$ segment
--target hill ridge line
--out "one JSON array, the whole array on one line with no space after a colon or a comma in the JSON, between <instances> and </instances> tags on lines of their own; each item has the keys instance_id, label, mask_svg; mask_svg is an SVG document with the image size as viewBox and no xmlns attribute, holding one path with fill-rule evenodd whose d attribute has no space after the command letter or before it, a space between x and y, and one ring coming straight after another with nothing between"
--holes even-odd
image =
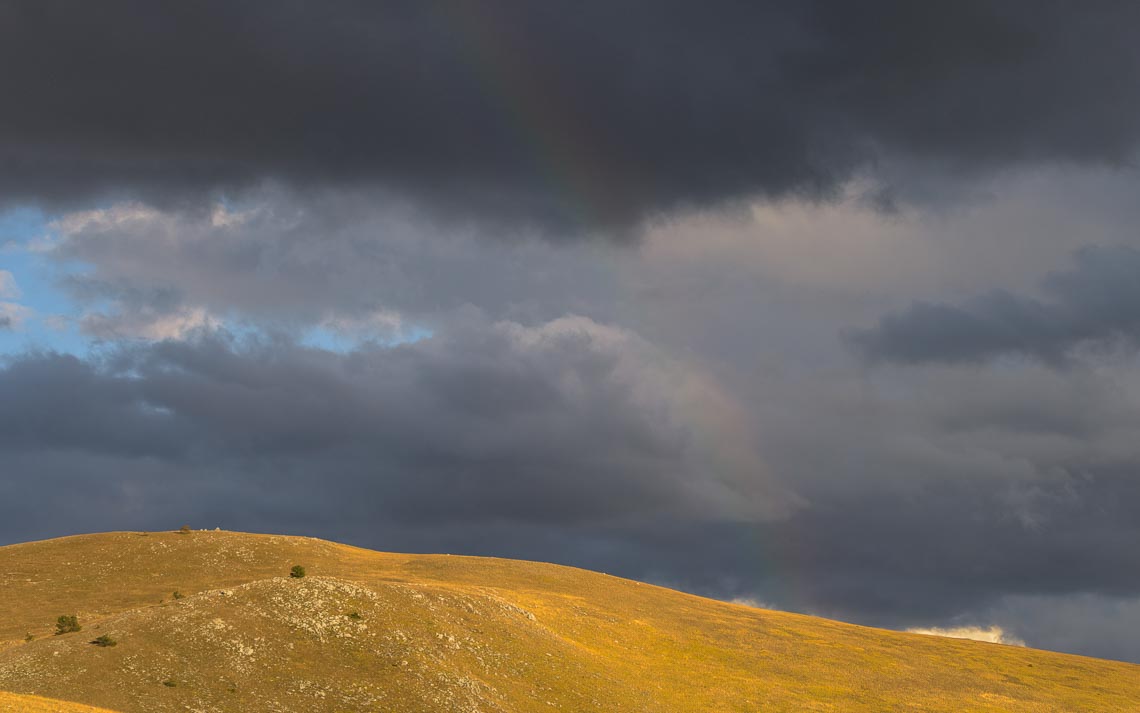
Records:
<instances>
[{"instance_id":1,"label":"hill ridge line","mask_svg":"<svg viewBox=\"0 0 1140 713\"><path fill-rule=\"evenodd\" d=\"M379 552L311 537L195 529L189 533L126 531L80 535L0 547L0 640L16 644L0 650L0 689L79 701L122 713L183 713L188 707L225 713L281 709L304 712L397 710L418 713L459 710L504 713L559 710L589 713L704 713L710 710L799 711L812 708L861 713L910 707L928 711L1023 711L1027 713L1128 711L1140 697L1140 666L1023 648L896 632L705 598L577 567L502 558ZM56 616L78 612L82 632L51 636ZM112 648L88 643L102 634L116 640ZM306 567L307 577L289 577L294 565Z\"/></svg>"}]
</instances>

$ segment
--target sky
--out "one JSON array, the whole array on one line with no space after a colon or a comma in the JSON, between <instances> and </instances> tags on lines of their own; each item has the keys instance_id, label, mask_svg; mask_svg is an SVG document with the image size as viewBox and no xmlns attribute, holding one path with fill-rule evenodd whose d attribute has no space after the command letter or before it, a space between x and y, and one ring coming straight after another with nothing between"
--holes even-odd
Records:
<instances>
[{"instance_id":1,"label":"sky","mask_svg":"<svg viewBox=\"0 0 1140 713\"><path fill-rule=\"evenodd\" d=\"M404 2L199 2L0 0L0 387L0 545L90 531L201 527L311 535L383 550L508 556L582 566L725 599L884 627L960 632L1043 648L1140 662L1140 53L1134 39L1140 6L1128 1L762 2L443 0Z\"/></svg>"}]
</instances>

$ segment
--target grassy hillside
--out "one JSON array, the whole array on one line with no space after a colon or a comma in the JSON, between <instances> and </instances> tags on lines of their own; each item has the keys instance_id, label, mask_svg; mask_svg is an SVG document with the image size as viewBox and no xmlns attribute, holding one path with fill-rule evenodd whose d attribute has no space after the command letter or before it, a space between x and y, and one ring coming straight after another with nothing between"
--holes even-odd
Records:
<instances>
[{"instance_id":1,"label":"grassy hillside","mask_svg":"<svg viewBox=\"0 0 1140 713\"><path fill-rule=\"evenodd\" d=\"M113 712L77 703L53 700L35 696L30 696L0 692L0 713L113 713Z\"/></svg>"},{"instance_id":2,"label":"grassy hillside","mask_svg":"<svg viewBox=\"0 0 1140 713\"><path fill-rule=\"evenodd\" d=\"M0 547L0 690L85 703L124 713L174 711L870 711L1135 711L1140 709L1140 666L991 644L882 631L799 615L750 609L573 568L498 559L378 553L307 538L196 531L192 533L115 533ZM77 614L84 630L58 636L51 634L59 614ZM309 576L297 580L286 576L293 564L305 565ZM88 642L105 633L118 644L100 648Z\"/></svg>"}]
</instances>

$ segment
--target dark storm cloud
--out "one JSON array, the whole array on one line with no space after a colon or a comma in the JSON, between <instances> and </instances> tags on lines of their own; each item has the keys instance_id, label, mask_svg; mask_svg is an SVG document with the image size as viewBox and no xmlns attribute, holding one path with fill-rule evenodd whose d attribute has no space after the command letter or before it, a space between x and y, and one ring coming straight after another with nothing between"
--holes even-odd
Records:
<instances>
[{"instance_id":1,"label":"dark storm cloud","mask_svg":"<svg viewBox=\"0 0 1140 713\"><path fill-rule=\"evenodd\" d=\"M1013 617L988 617L993 606L1012 596L1138 598L1140 587L1131 558L1137 530L1140 415L1132 397L1132 370L1122 367L1056 369L1026 363L1013 371L938 366L892 373L884 383L817 373L801 382L767 386L749 399L759 411L759 449L778 482L792 484L808 505L775 522L663 529L645 556L687 588L760 601L852 621L891 627L1009 624L1006 632L1039 646L1049 643ZM1069 650L1097 651L1097 633L1072 630ZM1140 660L1140 648L1131 647L1127 657Z\"/></svg>"},{"instance_id":2,"label":"dark storm cloud","mask_svg":"<svg viewBox=\"0 0 1140 713\"><path fill-rule=\"evenodd\" d=\"M0 374L0 446L7 462L0 507L8 517L4 540L23 538L18 510L48 495L43 485L58 478L102 486L147 502L152 521L229 507L268 511L283 525L290 517L414 523L465 522L582 523L712 510L726 517L762 518L783 512L791 501L770 484L757 457L726 458L724 454L749 447L715 422L724 398L708 380L665 358L631 334L580 318L565 318L531 329L508 323L461 328L416 343L341 355L276 341L242 347L218 336L113 350L99 360L35 354L15 359ZM123 507L78 516L91 528L121 527L134 516L125 497ZM77 454L90 455L90 465L50 478L36 463L77 462ZM167 499L167 492L189 492L193 497ZM141 460L156 464L152 472L136 466Z\"/></svg>"},{"instance_id":3,"label":"dark storm cloud","mask_svg":"<svg viewBox=\"0 0 1140 713\"><path fill-rule=\"evenodd\" d=\"M1028 527L1013 514L1005 483L971 479L927 483L908 492L871 487L861 494L817 495L813 505L785 519L764 523L665 523L622 535L639 548L642 567L681 587L723 597L759 595L764 601L847 620L899 628L947 621L963 613L981 611L1008 595L1063 596L1092 592L1102 596L1136 597L1140 592L1140 576L1130 564L1135 540L1140 536L1134 513L1140 490L1131 470L1077 473L1044 487L1050 499L1042 511L1043 524Z\"/></svg>"},{"instance_id":4,"label":"dark storm cloud","mask_svg":"<svg viewBox=\"0 0 1140 713\"><path fill-rule=\"evenodd\" d=\"M1001 620L1003 626L1034 632L1034 647L1134 662L1140 661L1140 645L1134 633L1140 625L1140 599L1106 597L1094 595L1077 595L1065 597L1048 596L1036 597L1026 596L1012 597L993 608L987 621Z\"/></svg>"},{"instance_id":5,"label":"dark storm cloud","mask_svg":"<svg viewBox=\"0 0 1140 713\"><path fill-rule=\"evenodd\" d=\"M851 342L871 360L913 364L929 362L972 362L1007 355L1030 357L1057 364L1082 348L1140 347L1140 252L1130 247L1108 248L1089 247L1076 252L1074 268L1049 275L1041 284L1045 299L1020 296L998 289L957 305L917 302L903 312L886 315L875 328L850 335Z\"/></svg>"},{"instance_id":6,"label":"dark storm cloud","mask_svg":"<svg viewBox=\"0 0 1140 713\"><path fill-rule=\"evenodd\" d=\"M1070 473L1035 484L1039 523L1027 523L1016 516L1007 484L988 483L968 478L928 483L909 491L897 489L824 503L772 539L774 547L790 553L784 566L811 591L817 608L837 614L854 608L866 620L893 625L943 619L992 601L1000 594L1062 595L1083 592L1136 596L1140 591L1140 575L1128 564L1139 530L1133 513L1140 491L1132 465L1117 471L1106 469Z\"/></svg>"},{"instance_id":7,"label":"dark storm cloud","mask_svg":"<svg viewBox=\"0 0 1140 713\"><path fill-rule=\"evenodd\" d=\"M655 212L755 195L825 194L855 171L883 158L968 171L1039 161L1125 162L1135 147L1140 124L1140 58L1132 37L1140 7L1130 2L782 2L550 2L447 0L436 2L207 2L160 4L139 0L81 3L35 0L0 1L0 167L0 194L10 200L71 201L109 193L175 201L272 178L300 185L368 184L414 198L438 216L478 217L503 224L536 223L560 231L625 226Z\"/></svg>"}]
</instances>

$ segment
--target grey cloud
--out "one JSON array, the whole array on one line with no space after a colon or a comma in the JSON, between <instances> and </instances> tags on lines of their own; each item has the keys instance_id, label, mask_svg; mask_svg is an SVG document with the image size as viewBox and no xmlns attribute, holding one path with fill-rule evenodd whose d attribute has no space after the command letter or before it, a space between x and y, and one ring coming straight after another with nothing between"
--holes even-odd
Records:
<instances>
[{"instance_id":1,"label":"grey cloud","mask_svg":"<svg viewBox=\"0 0 1140 713\"><path fill-rule=\"evenodd\" d=\"M872 490L862 497L822 504L797 522L795 542L784 532L774 540L791 554L784 566L808 589L818 611L838 614L857 607L866 621L897 624L900 619L937 620L987 604L999 593L1040 594L1071 594L1089 591L1117 595L1135 594L1140 588L1140 576L1127 565L1132 551L1128 543L1140 535L1134 521L1134 509L1140 493L1131 472L1088 471L1037 485L1039 522L1026 524L1012 512L1007 485L966 478L959 482L945 480L887 492Z\"/></svg>"},{"instance_id":2,"label":"grey cloud","mask_svg":"<svg viewBox=\"0 0 1140 713\"><path fill-rule=\"evenodd\" d=\"M1000 621L1005 628L1033 632L1032 645L1040 648L1067 651L1079 654L1129 661L1140 661L1140 644L1133 633L1140 624L1140 597L1111 597L1083 594L1068 596L1015 596L1004 599L984 615L991 621Z\"/></svg>"},{"instance_id":3,"label":"grey cloud","mask_svg":"<svg viewBox=\"0 0 1140 713\"><path fill-rule=\"evenodd\" d=\"M684 561L668 570L677 584L729 596L751 596L787 608L893 628L962 624L987 625L986 613L1002 596L1073 596L1089 592L1104 596L1136 596L1140 582L1130 560L1137 531L1140 412L1132 395L1134 380L1127 368L1058 371L1026 364L1014 374L960 367L935 367L903 373L883 382L866 375L813 372L799 380L756 377L731 386L758 410L758 446L778 482L791 483L809 505L784 520L752 526L707 527L663 532L656 562ZM1010 626L1014 634L1034 644L1033 628ZM692 537L692 551L680 543Z\"/></svg>"},{"instance_id":4,"label":"grey cloud","mask_svg":"<svg viewBox=\"0 0 1140 713\"><path fill-rule=\"evenodd\" d=\"M28 317L34 315L34 311L27 306L17 303L0 301L0 329L9 330L17 330L22 328Z\"/></svg>"},{"instance_id":5,"label":"grey cloud","mask_svg":"<svg viewBox=\"0 0 1140 713\"><path fill-rule=\"evenodd\" d=\"M89 269L63 277L65 288L82 304L99 306L82 323L89 332L104 338L119 336L175 336L179 327L203 326L213 321L246 319L284 329L317 325L377 327L379 332L397 333L419 320L429 320L472 304L495 316L529 321L553 319L569 310L607 319L596 307L616 290L611 266L621 250L605 244L573 251L539 241L480 241L465 232L443 229L397 202L351 191L309 193L263 188L236 204L165 210L129 201L97 210L65 214L52 224L58 241L50 256L59 265L83 264Z\"/></svg>"},{"instance_id":6,"label":"grey cloud","mask_svg":"<svg viewBox=\"0 0 1140 713\"><path fill-rule=\"evenodd\" d=\"M934 362L976 362L1003 356L1022 356L1059 364L1082 349L1136 348L1140 341L1140 252L1130 247L1103 248L1091 247L1077 251L1073 269L1051 274L1041 283L1045 299L1017 295L998 289L958 304L916 302L904 311L885 315L876 327L849 335L850 342L871 361L916 364Z\"/></svg>"},{"instance_id":7,"label":"grey cloud","mask_svg":"<svg viewBox=\"0 0 1140 713\"><path fill-rule=\"evenodd\" d=\"M295 512L305 517L339 517L423 523L504 521L577 524L663 515L686 518L709 510L730 518L769 518L785 512L794 500L772 484L750 446L716 420L727 398L710 379L663 356L632 334L581 318L563 318L531 329L512 323L469 325L412 344L359 350L345 355L299 347L283 341L241 345L208 332L196 340L112 349L95 361L48 354L17 358L0 373L0 447L28 469L6 471L4 503L16 508L41 494L36 453L49 460L91 453L93 463L148 460L158 463L154 473L129 477L92 467L69 477L102 481L110 491L126 489L153 506L153 514L178 518L180 503L166 500L165 489L194 490L192 482L168 483L162 473L181 472L183 477L232 490L231 504L273 512L282 524ZM111 509L94 519L104 528L132 514Z\"/></svg>"},{"instance_id":8,"label":"grey cloud","mask_svg":"<svg viewBox=\"0 0 1140 713\"><path fill-rule=\"evenodd\" d=\"M211 1L171 6L132 0L85 4L35 0L0 2L0 65L21 68L0 76L0 93L13 98L0 122L0 196L13 200L72 201L123 194L176 203L273 179L296 185L372 185L421 202L437 217L474 218L505 226L537 226L558 233L621 229L655 213L756 195L827 194L854 173L896 156L941 173L971 173L1018 164L1064 161L1124 164L1135 150L1140 106L1139 57L1130 30L1140 18L1140 9L1130 2L963 2L916 5L900 0L741 3L619 2L598 3L501 1L276 3Z\"/></svg>"}]
</instances>

